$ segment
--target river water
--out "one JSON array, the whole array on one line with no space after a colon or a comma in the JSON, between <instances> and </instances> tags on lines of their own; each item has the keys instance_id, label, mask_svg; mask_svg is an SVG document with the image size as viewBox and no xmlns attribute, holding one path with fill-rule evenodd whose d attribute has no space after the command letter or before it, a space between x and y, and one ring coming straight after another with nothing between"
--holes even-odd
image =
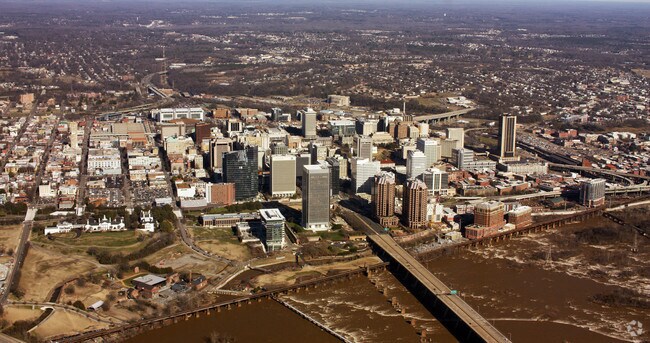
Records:
<instances>
[{"instance_id":1,"label":"river water","mask_svg":"<svg viewBox=\"0 0 650 343\"><path fill-rule=\"evenodd\" d=\"M230 342L228 338L236 342L302 342L309 336L309 342L322 343L339 342L337 339L299 316L274 300L265 299L260 302L255 301L229 310L223 310L218 313L213 311L210 315L202 315L198 318L183 321L133 337L125 342L136 343L152 342L161 343L173 343L184 342L188 343L201 342L210 342L211 335L219 334L221 340L214 339L214 342Z\"/></svg>"},{"instance_id":2,"label":"river water","mask_svg":"<svg viewBox=\"0 0 650 343\"><path fill-rule=\"evenodd\" d=\"M465 300L514 342L611 342L634 341L627 325L639 323L650 326L650 313L649 309L596 304L591 298L598 294L607 294L627 288L644 287L643 278L627 279L627 284L614 277L597 280L579 272L593 267L576 255L566 259L529 260L532 250L544 251L549 243L547 232L515 239L495 245L440 258L424 265L452 289L457 289ZM280 296L285 301L354 342L421 342L424 336L428 342L456 342L454 338L403 286L393 275L386 271L367 277L361 275L296 293ZM128 341L133 343L164 342L203 342L213 332L219 332L240 342L325 342L336 341L333 337L277 302L271 299L205 317L194 319L142 334ZM645 326L639 340L650 339ZM597 249L609 249L615 254L617 247L598 246ZM631 325L631 329L638 329L638 325Z\"/></svg>"}]
</instances>

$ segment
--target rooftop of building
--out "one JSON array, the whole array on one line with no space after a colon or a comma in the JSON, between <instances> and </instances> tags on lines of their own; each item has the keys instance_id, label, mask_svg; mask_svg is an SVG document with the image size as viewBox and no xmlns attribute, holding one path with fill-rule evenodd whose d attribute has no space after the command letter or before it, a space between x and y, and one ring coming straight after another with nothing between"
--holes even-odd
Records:
<instances>
[{"instance_id":1,"label":"rooftop of building","mask_svg":"<svg viewBox=\"0 0 650 343\"><path fill-rule=\"evenodd\" d=\"M477 205L476 204L476 209L487 210L494 210L504 206L504 204L498 201L492 200L484 202L483 202Z\"/></svg>"},{"instance_id":2,"label":"rooftop of building","mask_svg":"<svg viewBox=\"0 0 650 343\"><path fill-rule=\"evenodd\" d=\"M306 165L302 167L306 170L310 172L328 172L328 169L324 167L321 165Z\"/></svg>"},{"instance_id":3,"label":"rooftop of building","mask_svg":"<svg viewBox=\"0 0 650 343\"><path fill-rule=\"evenodd\" d=\"M522 205L515 208L510 211L509 212L509 213L520 214L524 214L528 212L532 212L532 208L529 206Z\"/></svg>"},{"instance_id":4,"label":"rooftop of building","mask_svg":"<svg viewBox=\"0 0 650 343\"><path fill-rule=\"evenodd\" d=\"M133 282L136 282L145 284L150 286L154 286L161 283L166 282L166 279L153 274L149 274L147 275L141 276L134 279L133 278Z\"/></svg>"},{"instance_id":5,"label":"rooftop of building","mask_svg":"<svg viewBox=\"0 0 650 343\"><path fill-rule=\"evenodd\" d=\"M286 219L285 218L282 214L279 209L275 208L271 208L269 209L260 209L259 212L261 216L264 221L283 221Z\"/></svg>"}]
</instances>

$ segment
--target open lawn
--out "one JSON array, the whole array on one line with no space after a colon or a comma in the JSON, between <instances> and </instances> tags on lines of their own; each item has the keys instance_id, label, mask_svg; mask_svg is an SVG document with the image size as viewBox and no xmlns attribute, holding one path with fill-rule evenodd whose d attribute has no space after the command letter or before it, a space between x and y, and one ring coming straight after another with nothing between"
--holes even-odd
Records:
<instances>
[{"instance_id":1,"label":"open lawn","mask_svg":"<svg viewBox=\"0 0 650 343\"><path fill-rule=\"evenodd\" d=\"M108 327L108 325L103 323L99 323L84 317L74 312L68 312L61 310L55 310L55 312L46 320L39 325L33 332L38 337L42 340L45 340L49 337L65 334L68 335L90 330L101 329Z\"/></svg>"},{"instance_id":2,"label":"open lawn","mask_svg":"<svg viewBox=\"0 0 650 343\"><path fill-rule=\"evenodd\" d=\"M197 241L197 246L198 245L203 249L213 254L218 255L224 257L228 259L240 261L245 261L252 258L249 248L245 245L237 243L225 243L221 241L217 240L204 240L200 241Z\"/></svg>"},{"instance_id":3,"label":"open lawn","mask_svg":"<svg viewBox=\"0 0 650 343\"><path fill-rule=\"evenodd\" d=\"M318 234L322 239L334 241L340 241L345 240L345 233L340 230L336 231L319 232Z\"/></svg>"},{"instance_id":4,"label":"open lawn","mask_svg":"<svg viewBox=\"0 0 650 343\"><path fill-rule=\"evenodd\" d=\"M78 300L84 303L85 306L87 307L100 300L104 300L106 296L109 292L109 290L104 289L99 285L86 282L85 287L80 287L73 283L75 290L73 294L66 294L66 292L62 292L58 302L63 303L74 302Z\"/></svg>"},{"instance_id":5,"label":"open lawn","mask_svg":"<svg viewBox=\"0 0 650 343\"><path fill-rule=\"evenodd\" d=\"M24 320L31 321L36 319L43 313L39 308L33 309L31 307L17 306L12 305L4 307L4 314L0 318L7 320L10 324L20 320Z\"/></svg>"},{"instance_id":6,"label":"open lawn","mask_svg":"<svg viewBox=\"0 0 650 343\"><path fill-rule=\"evenodd\" d=\"M108 232L82 233L78 238L74 232L52 235L52 240L43 235L32 236L32 241L37 242L55 247L67 248L79 252L85 252L90 247L96 247L111 250L118 250L125 253L137 250L146 244L146 240L141 242L137 239L143 234L135 231L122 231L120 232Z\"/></svg>"},{"instance_id":7,"label":"open lawn","mask_svg":"<svg viewBox=\"0 0 650 343\"><path fill-rule=\"evenodd\" d=\"M15 225L0 226L0 246L7 248L15 248L18 242L19 237L22 230L23 224L18 224Z\"/></svg>"},{"instance_id":8,"label":"open lawn","mask_svg":"<svg viewBox=\"0 0 650 343\"><path fill-rule=\"evenodd\" d=\"M246 245L242 245L233 233L231 229L192 227L191 230L195 241L198 246L209 252L229 259L244 261L250 259L252 256L249 249Z\"/></svg>"},{"instance_id":9,"label":"open lawn","mask_svg":"<svg viewBox=\"0 0 650 343\"><path fill-rule=\"evenodd\" d=\"M17 246L20 234L22 230L22 225L12 225L8 226L0 226L0 247L4 250L0 257L0 263L6 262L10 258L6 255L6 251L13 250L14 252Z\"/></svg>"},{"instance_id":10,"label":"open lawn","mask_svg":"<svg viewBox=\"0 0 650 343\"><path fill-rule=\"evenodd\" d=\"M236 243L239 241L231 229L221 228L211 228L195 227L191 227L190 231L195 241L208 240L215 240L220 241L226 243Z\"/></svg>"},{"instance_id":11,"label":"open lawn","mask_svg":"<svg viewBox=\"0 0 650 343\"><path fill-rule=\"evenodd\" d=\"M76 277L91 271L99 271L98 267L93 258L87 255L65 256L52 247L43 248L36 246L32 246L29 250L22 268L19 286L25 293L23 299L37 301L45 301L50 291L58 284Z\"/></svg>"}]
</instances>

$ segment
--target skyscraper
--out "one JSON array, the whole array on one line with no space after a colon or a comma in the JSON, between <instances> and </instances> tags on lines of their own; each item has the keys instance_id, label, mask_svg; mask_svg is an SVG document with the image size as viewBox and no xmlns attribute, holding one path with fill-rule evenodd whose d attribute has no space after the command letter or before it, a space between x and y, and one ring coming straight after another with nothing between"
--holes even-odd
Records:
<instances>
[{"instance_id":1,"label":"skyscraper","mask_svg":"<svg viewBox=\"0 0 650 343\"><path fill-rule=\"evenodd\" d=\"M462 148L460 149L452 149L452 158L451 163L455 166L460 169L464 169L474 161L474 152L469 149Z\"/></svg>"},{"instance_id":2,"label":"skyscraper","mask_svg":"<svg viewBox=\"0 0 650 343\"><path fill-rule=\"evenodd\" d=\"M455 140L459 142L457 143L461 149L464 147L464 128L447 128L446 131L446 139L451 140Z\"/></svg>"},{"instance_id":3,"label":"skyscraper","mask_svg":"<svg viewBox=\"0 0 650 343\"><path fill-rule=\"evenodd\" d=\"M440 142L441 148L441 157L446 158L451 158L452 156L453 149L460 149L463 147L459 144L462 142L455 140L446 139Z\"/></svg>"},{"instance_id":4,"label":"skyscraper","mask_svg":"<svg viewBox=\"0 0 650 343\"><path fill-rule=\"evenodd\" d=\"M324 161L327 157L327 147L319 143L311 142L308 147L311 155L311 164L318 164L319 161Z\"/></svg>"},{"instance_id":5,"label":"skyscraper","mask_svg":"<svg viewBox=\"0 0 650 343\"><path fill-rule=\"evenodd\" d=\"M430 168L423 173L422 178L428 189L430 196L439 195L446 195L449 187L449 176L447 172L440 170L436 168Z\"/></svg>"},{"instance_id":6,"label":"skyscraper","mask_svg":"<svg viewBox=\"0 0 650 343\"><path fill-rule=\"evenodd\" d=\"M329 229L330 215L330 186L329 177L330 172L329 168L319 165L307 165L303 167L302 188L302 226L308 230L317 231L323 231Z\"/></svg>"},{"instance_id":7,"label":"skyscraper","mask_svg":"<svg viewBox=\"0 0 650 343\"><path fill-rule=\"evenodd\" d=\"M303 153L296 155L296 177L298 178L302 178L303 166L312 164L311 163L311 155L307 153Z\"/></svg>"},{"instance_id":8,"label":"skyscraper","mask_svg":"<svg viewBox=\"0 0 650 343\"><path fill-rule=\"evenodd\" d=\"M272 155L270 158L271 185L270 190L272 196L277 197L290 197L294 195L296 191L296 160L295 156L289 155Z\"/></svg>"},{"instance_id":9,"label":"skyscraper","mask_svg":"<svg viewBox=\"0 0 650 343\"><path fill-rule=\"evenodd\" d=\"M244 149L226 153L223 156L223 178L225 183L235 183L235 199L238 201L250 199L256 197L258 192L257 146L249 146Z\"/></svg>"},{"instance_id":10,"label":"skyscraper","mask_svg":"<svg viewBox=\"0 0 650 343\"><path fill-rule=\"evenodd\" d=\"M272 108L271 111L271 120L276 122L279 121L279 120L282 115L282 109L280 108Z\"/></svg>"},{"instance_id":11,"label":"skyscraper","mask_svg":"<svg viewBox=\"0 0 650 343\"><path fill-rule=\"evenodd\" d=\"M363 136L357 136L354 138L355 144L356 156L360 158L372 160L373 155L372 157L373 142L371 137Z\"/></svg>"},{"instance_id":12,"label":"skyscraper","mask_svg":"<svg viewBox=\"0 0 650 343\"><path fill-rule=\"evenodd\" d=\"M288 154L289 151L287 145L281 142L276 142L271 145L271 150L273 155L284 155Z\"/></svg>"},{"instance_id":13,"label":"skyscraper","mask_svg":"<svg viewBox=\"0 0 650 343\"><path fill-rule=\"evenodd\" d=\"M338 196L340 191L340 169L341 167L339 159L335 157L330 157L326 159L326 164L330 170L330 184L331 192L332 196Z\"/></svg>"},{"instance_id":14,"label":"skyscraper","mask_svg":"<svg viewBox=\"0 0 650 343\"><path fill-rule=\"evenodd\" d=\"M397 225L399 219L394 215L395 193L395 174L388 172L382 172L374 177L374 181L372 195L372 204L375 216L383 227L393 227Z\"/></svg>"},{"instance_id":15,"label":"skyscraper","mask_svg":"<svg viewBox=\"0 0 650 343\"><path fill-rule=\"evenodd\" d=\"M422 151L426 157L426 167L430 167L441 159L441 147L438 141L432 139L422 138L418 138L416 145L417 150Z\"/></svg>"},{"instance_id":16,"label":"skyscraper","mask_svg":"<svg viewBox=\"0 0 650 343\"><path fill-rule=\"evenodd\" d=\"M406 183L404 189L402 216L402 223L412 229L421 227L427 225L427 209L428 191L426 186L423 181L416 179L409 179Z\"/></svg>"},{"instance_id":17,"label":"skyscraper","mask_svg":"<svg viewBox=\"0 0 650 343\"><path fill-rule=\"evenodd\" d=\"M413 150L408 152L407 161L407 178L416 178L423 174L427 167L427 161L426 157L422 151L418 150Z\"/></svg>"},{"instance_id":18,"label":"skyscraper","mask_svg":"<svg viewBox=\"0 0 650 343\"><path fill-rule=\"evenodd\" d=\"M302 124L302 131L303 137L308 138L317 138L317 114L312 108L308 108L299 112L301 116Z\"/></svg>"},{"instance_id":19,"label":"skyscraper","mask_svg":"<svg viewBox=\"0 0 650 343\"><path fill-rule=\"evenodd\" d=\"M268 251L275 251L284 248L286 245L285 218L277 208L270 209L263 209L259 210L260 215L262 220L262 224L265 232L264 236L265 240L264 242Z\"/></svg>"},{"instance_id":20,"label":"skyscraper","mask_svg":"<svg viewBox=\"0 0 650 343\"><path fill-rule=\"evenodd\" d=\"M605 204L605 193L606 179L593 179L591 180L583 181L580 185L580 195L579 200L582 205L588 207L597 207Z\"/></svg>"},{"instance_id":21,"label":"skyscraper","mask_svg":"<svg viewBox=\"0 0 650 343\"><path fill-rule=\"evenodd\" d=\"M507 115L505 114L499 117L499 143L498 148L500 161L515 161L519 159L516 153L516 127L517 117L514 115Z\"/></svg>"},{"instance_id":22,"label":"skyscraper","mask_svg":"<svg viewBox=\"0 0 650 343\"><path fill-rule=\"evenodd\" d=\"M210 167L213 171L222 168L223 162L223 154L232 150L232 140L223 138L221 139L215 139L211 140L209 148L210 162Z\"/></svg>"},{"instance_id":23,"label":"skyscraper","mask_svg":"<svg viewBox=\"0 0 650 343\"><path fill-rule=\"evenodd\" d=\"M354 184L355 193L366 193L370 194L372 188L373 178L376 174L380 172L380 161L374 161L372 162L368 159L360 159L355 157L351 159L351 167Z\"/></svg>"}]
</instances>

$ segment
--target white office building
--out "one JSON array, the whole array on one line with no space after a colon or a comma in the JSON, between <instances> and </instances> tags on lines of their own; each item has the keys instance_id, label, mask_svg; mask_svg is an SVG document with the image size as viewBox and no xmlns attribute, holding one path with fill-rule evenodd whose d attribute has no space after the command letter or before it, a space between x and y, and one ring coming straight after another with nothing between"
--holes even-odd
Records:
<instances>
[{"instance_id":1,"label":"white office building","mask_svg":"<svg viewBox=\"0 0 650 343\"><path fill-rule=\"evenodd\" d=\"M88 159L87 164L88 174L93 175L118 175L122 173L121 162L121 156L119 151L117 148L95 149L90 148L88 152Z\"/></svg>"},{"instance_id":2,"label":"white office building","mask_svg":"<svg viewBox=\"0 0 650 343\"><path fill-rule=\"evenodd\" d=\"M205 111L201 108L165 108L153 110L151 112L151 116L157 121L161 123L166 122L177 119L194 119L202 121L205 119Z\"/></svg>"},{"instance_id":3,"label":"white office building","mask_svg":"<svg viewBox=\"0 0 650 343\"><path fill-rule=\"evenodd\" d=\"M330 228L330 198L331 194L330 181L330 169L321 165L307 165L303 167L302 186L302 226L306 229L314 231L324 231Z\"/></svg>"},{"instance_id":4,"label":"white office building","mask_svg":"<svg viewBox=\"0 0 650 343\"><path fill-rule=\"evenodd\" d=\"M406 168L407 166L407 178L409 179L418 177L423 174L427 167L427 159L425 155L422 151L418 150L410 151L408 153Z\"/></svg>"},{"instance_id":5,"label":"white office building","mask_svg":"<svg viewBox=\"0 0 650 343\"><path fill-rule=\"evenodd\" d=\"M270 192L273 197L290 197L296 194L296 157L292 155L272 155L270 158L270 165L271 179Z\"/></svg>"},{"instance_id":6,"label":"white office building","mask_svg":"<svg viewBox=\"0 0 650 343\"><path fill-rule=\"evenodd\" d=\"M361 159L356 157L351 159L351 168L354 185L355 194L364 193L371 194L372 186L374 182L374 176L380 172L380 168L381 166L379 161L371 161L368 159Z\"/></svg>"},{"instance_id":7,"label":"white office building","mask_svg":"<svg viewBox=\"0 0 650 343\"><path fill-rule=\"evenodd\" d=\"M372 160L373 156L373 142L371 137L362 136L358 136L354 138L355 144L356 156L363 159L367 159Z\"/></svg>"},{"instance_id":8,"label":"white office building","mask_svg":"<svg viewBox=\"0 0 650 343\"><path fill-rule=\"evenodd\" d=\"M449 176L447 172L436 168L428 168L422 175L422 179L426 185L430 196L439 195L446 196L448 192Z\"/></svg>"},{"instance_id":9,"label":"white office building","mask_svg":"<svg viewBox=\"0 0 650 343\"><path fill-rule=\"evenodd\" d=\"M426 157L426 166L429 167L441 159L441 147L438 141L436 140L425 138L418 138L416 145L417 150L423 152Z\"/></svg>"},{"instance_id":10,"label":"white office building","mask_svg":"<svg viewBox=\"0 0 650 343\"><path fill-rule=\"evenodd\" d=\"M454 140L458 142L458 144L457 142L459 148L463 148L464 146L464 128L447 128L446 131L446 138L449 140Z\"/></svg>"},{"instance_id":11,"label":"white office building","mask_svg":"<svg viewBox=\"0 0 650 343\"><path fill-rule=\"evenodd\" d=\"M308 108L297 113L301 116L302 126L302 131L303 137L308 138L317 138L317 114L312 108Z\"/></svg>"}]
</instances>

